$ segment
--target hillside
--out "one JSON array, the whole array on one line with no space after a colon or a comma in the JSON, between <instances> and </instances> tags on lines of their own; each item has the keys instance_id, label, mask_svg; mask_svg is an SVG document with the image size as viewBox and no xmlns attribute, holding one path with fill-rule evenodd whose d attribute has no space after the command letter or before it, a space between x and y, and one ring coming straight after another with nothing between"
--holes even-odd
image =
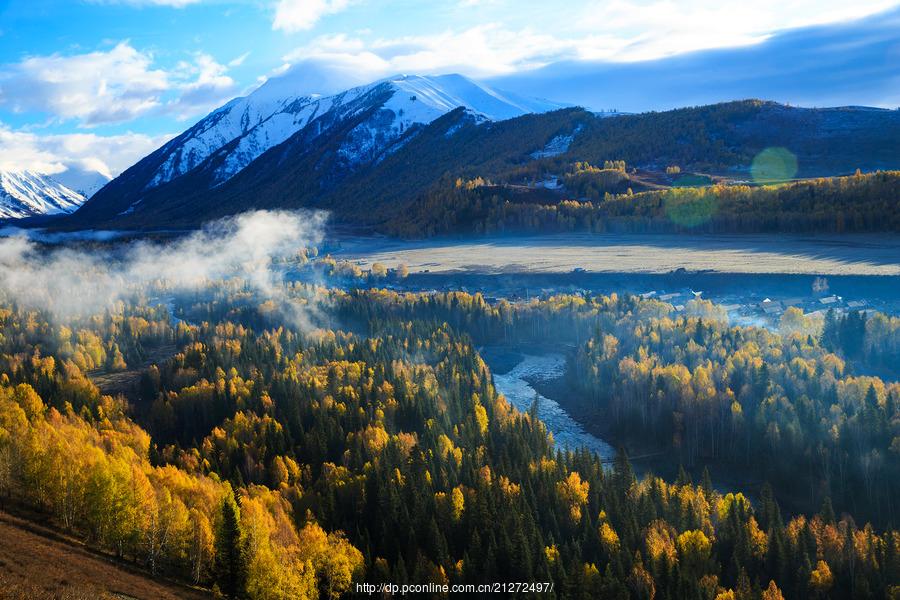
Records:
<instances>
[{"instance_id":1,"label":"hillside","mask_svg":"<svg viewBox=\"0 0 900 600\"><path fill-rule=\"evenodd\" d=\"M663 598L709 598L741 588L767 589L784 599L888 597L900 570L891 523L896 522L897 462L869 460L892 452L900 383L853 374L833 352L854 353L865 365L896 364L896 323L881 315L856 348L855 320L834 324L834 338L778 334L756 326L733 326L714 317L722 308L693 299L682 316L666 301L632 296L556 295L543 300L488 303L479 292L413 293L278 283L285 306L328 306L329 321L364 333L297 329L275 305L233 279L193 289L170 308L130 302L51 325L52 313L0 302L6 333L0 341L0 450L7 464L0 495L24 504L91 545L149 569L243 599L345 598L357 582L410 584L531 581L560 590L562 598L629 598L635 571ZM558 444L535 414L533 396L512 405L476 345L516 347L528 353L568 344L577 352L571 376L581 387L579 397L599 411L623 398L636 400L627 409L596 414L606 422L658 443L698 474L699 486L685 472L673 481L649 475L638 481L624 453L613 460ZM1 527L3 559L21 582L42 581L33 598L66 582L92 582L135 597L147 596L125 588L126 574L99 572L33 540L11 542ZM85 375L103 366L135 369L153 351L174 343L180 351L146 368L129 398L104 396ZM710 460L769 480L753 502L736 490L723 490L699 470ZM777 498L802 494L804 514L783 514ZM609 380L622 395L608 399ZM803 460L816 451L822 462Z\"/></svg>"},{"instance_id":2,"label":"hillside","mask_svg":"<svg viewBox=\"0 0 900 600\"><path fill-rule=\"evenodd\" d=\"M541 181L560 179L581 169L578 164L601 165L610 161L626 161L630 182L597 191L599 195L664 188L679 183L665 171L674 164L692 181L733 183L752 179L751 164L764 149L797 162L783 170L783 177L818 177L900 167L900 111L851 107L828 109L793 108L768 102L746 101L638 115L603 116L574 108L495 121L470 108L458 108L425 124L413 124L398 134L389 140L370 136L372 124L401 114L384 108L397 95L393 88L376 86L341 111L331 111L264 152L224 182L216 184L216 177L242 141L231 141L195 167L163 183L149 185L148 179L165 161L168 145L141 161L94 196L66 225L77 227L153 228L196 225L206 220L252 208L316 207L330 210L338 222L389 229L396 216L427 203L425 196L451 188L457 178L486 180L505 185L518 185L526 194L525 201L552 204L565 199L584 199L582 187L542 185ZM170 145L195 134L197 125ZM356 138L361 130L368 132L362 141ZM554 189L548 200L546 187ZM544 198L531 198L536 191Z\"/></svg>"},{"instance_id":3,"label":"hillside","mask_svg":"<svg viewBox=\"0 0 900 600\"><path fill-rule=\"evenodd\" d=\"M0 577L0 599L72 598L98 598L109 599L126 597L144 600L164 600L207 598L210 594L149 577L136 569L127 567L100 553L87 548L82 544L34 522L0 511Z\"/></svg>"},{"instance_id":4,"label":"hillside","mask_svg":"<svg viewBox=\"0 0 900 600\"><path fill-rule=\"evenodd\" d=\"M574 140L569 154L593 162L613 158L625 160L628 164L665 166L673 164L717 171L724 170L746 173L754 157L767 148L784 147L798 157L798 177L812 177L852 173L857 168L867 171L898 167L900 144L900 111L858 107L809 109L753 100L635 115L626 115L618 119L593 120L588 130Z\"/></svg>"}]
</instances>

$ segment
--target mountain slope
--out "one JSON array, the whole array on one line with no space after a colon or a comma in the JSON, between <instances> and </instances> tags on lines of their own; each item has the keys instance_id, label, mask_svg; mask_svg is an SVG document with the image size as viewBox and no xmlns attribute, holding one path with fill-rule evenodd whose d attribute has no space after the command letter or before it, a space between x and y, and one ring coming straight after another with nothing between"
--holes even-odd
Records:
<instances>
[{"instance_id":1,"label":"mountain slope","mask_svg":"<svg viewBox=\"0 0 900 600\"><path fill-rule=\"evenodd\" d=\"M330 210L337 221L390 229L390 221L413 207L428 193L452 187L457 178L490 180L496 183L519 185L562 174L579 161L599 165L609 160L623 160L630 166L663 172L669 164L739 180L750 178L750 165L757 154L770 147L785 148L797 157L797 177L840 175L862 170L900 169L900 111L867 108L805 109L758 101L744 101L658 113L601 117L577 107L495 121L470 108L458 108L425 124L421 122L458 101L474 102L469 98L446 101L426 87L401 86L388 80L344 96L331 108L284 141L266 150L222 183L217 177L249 136L242 136L224 145L188 173L147 189L146 174L156 165L153 154L106 187L67 220L70 227L98 226L128 228L190 227L212 218L256 208L316 207ZM410 116L410 102L420 113ZM417 105L420 96L429 100Z\"/></svg>"},{"instance_id":2,"label":"mountain slope","mask_svg":"<svg viewBox=\"0 0 900 600\"><path fill-rule=\"evenodd\" d=\"M595 163L611 159L621 159L632 165L663 168L671 164L716 172L749 176L749 167L754 157L766 148L784 147L797 157L797 177L811 177L849 174L857 170L897 169L900 165L900 111L863 107L844 107L813 109L787 106L772 102L750 100L590 121L588 128L573 140L568 155Z\"/></svg>"},{"instance_id":3,"label":"mountain slope","mask_svg":"<svg viewBox=\"0 0 900 600\"><path fill-rule=\"evenodd\" d=\"M498 120L559 107L554 104L503 93L458 75L438 76L399 76L382 80L331 96L298 95L288 79L273 79L248 96L237 99L216 110L182 134L142 160L96 194L82 216L131 214L156 190L174 184L174 188L192 193L198 190L208 191L224 184L267 151L296 136L308 142L340 133L343 137L333 149L342 159L343 168L350 169L371 161L417 128L460 106L468 108L482 120Z\"/></svg>"},{"instance_id":4,"label":"mountain slope","mask_svg":"<svg viewBox=\"0 0 900 600\"><path fill-rule=\"evenodd\" d=\"M28 171L15 172L3 170L0 174L0 218L20 218L39 215L70 213L74 211L85 202L85 197L47 176Z\"/></svg>"}]
</instances>

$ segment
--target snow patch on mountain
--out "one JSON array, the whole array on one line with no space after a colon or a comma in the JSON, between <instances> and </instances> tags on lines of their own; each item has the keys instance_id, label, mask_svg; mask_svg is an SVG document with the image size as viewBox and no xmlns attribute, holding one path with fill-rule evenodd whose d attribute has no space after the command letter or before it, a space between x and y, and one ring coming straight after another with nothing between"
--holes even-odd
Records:
<instances>
[{"instance_id":1,"label":"snow patch on mountain","mask_svg":"<svg viewBox=\"0 0 900 600\"><path fill-rule=\"evenodd\" d=\"M28 171L13 172L4 170L0 175L0 218L20 218L37 215L67 213L73 212L86 200L84 196L54 180L48 176Z\"/></svg>"},{"instance_id":2,"label":"snow patch on mountain","mask_svg":"<svg viewBox=\"0 0 900 600\"><path fill-rule=\"evenodd\" d=\"M238 139L235 146L221 150L226 154L223 163L216 169L214 178L217 185L223 183L238 173L267 150L282 143L317 119L330 111L358 98L364 92L361 87L335 96L320 98L305 98L289 104L281 111L270 116Z\"/></svg>"},{"instance_id":3,"label":"snow patch on mountain","mask_svg":"<svg viewBox=\"0 0 900 600\"><path fill-rule=\"evenodd\" d=\"M401 76L391 79L392 83L400 90L408 93L435 112L430 119L421 121L426 123L458 107L463 106L483 115L491 120L498 121L517 117L527 113L542 112L563 108L565 105L515 95L497 90L458 74L436 76Z\"/></svg>"},{"instance_id":4,"label":"snow patch on mountain","mask_svg":"<svg viewBox=\"0 0 900 600\"><path fill-rule=\"evenodd\" d=\"M464 116L454 123L445 131L444 136L445 139L450 139L468 123L471 123L475 125L480 125L489 121L489 119L483 115L467 109L465 112Z\"/></svg>"},{"instance_id":5,"label":"snow patch on mountain","mask_svg":"<svg viewBox=\"0 0 900 600\"><path fill-rule=\"evenodd\" d=\"M147 186L148 189L169 181L188 172L203 162L216 151L235 139L248 133L276 113L286 108L298 111L315 100L315 96L284 96L274 93L265 84L252 94L233 100L211 113L180 136L171 141L162 148L166 158Z\"/></svg>"},{"instance_id":6,"label":"snow patch on mountain","mask_svg":"<svg viewBox=\"0 0 900 600\"><path fill-rule=\"evenodd\" d=\"M551 157L560 155L566 152L569 148L576 135L583 129L579 125L573 132L567 135L561 134L554 137L541 149L531 153L530 157L535 159Z\"/></svg>"},{"instance_id":7,"label":"snow patch on mountain","mask_svg":"<svg viewBox=\"0 0 900 600\"><path fill-rule=\"evenodd\" d=\"M487 120L504 120L532 112L543 112L563 107L558 104L523 97L499 91L459 75L425 76L398 75L330 96L303 95L293 87L289 76L271 79L248 96L236 99L213 112L162 149L164 158L144 189L153 188L185 174L215 155L219 159L213 173L213 185L220 185L241 171L262 154L309 127L316 127L313 133L317 135L350 117L371 110L373 115L353 129L341 144L338 153L350 166L374 159L417 125L424 125L461 106Z\"/></svg>"}]
</instances>

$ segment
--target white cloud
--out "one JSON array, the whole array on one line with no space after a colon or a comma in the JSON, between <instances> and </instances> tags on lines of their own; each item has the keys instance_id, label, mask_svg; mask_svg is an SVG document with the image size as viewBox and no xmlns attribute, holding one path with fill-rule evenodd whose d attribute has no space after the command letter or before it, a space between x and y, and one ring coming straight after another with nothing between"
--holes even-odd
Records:
<instances>
[{"instance_id":1,"label":"white cloud","mask_svg":"<svg viewBox=\"0 0 900 600\"><path fill-rule=\"evenodd\" d=\"M763 41L773 33L787 29L854 20L897 6L897 0L864 0L850 4L833 0L764 0L724 2L720 0L655 0L648 2L637 0L611 0L585 6L572 19L573 28L580 33L592 33L614 38L618 43L608 47L598 46L589 34L578 53L579 58L621 61L649 60L696 50L747 45Z\"/></svg>"},{"instance_id":2,"label":"white cloud","mask_svg":"<svg viewBox=\"0 0 900 600\"><path fill-rule=\"evenodd\" d=\"M227 65L230 68L241 66L250 54L250 52L248 51L237 57L228 62Z\"/></svg>"},{"instance_id":3,"label":"white cloud","mask_svg":"<svg viewBox=\"0 0 900 600\"><path fill-rule=\"evenodd\" d=\"M152 67L152 55L138 51L127 42L121 42L107 52L99 51L67 56L59 54L28 57L19 63L5 67L0 72L0 103L8 105L16 112L46 112L62 119L76 118L86 125L128 121L158 106L162 95L170 86L170 78L166 72Z\"/></svg>"},{"instance_id":4,"label":"white cloud","mask_svg":"<svg viewBox=\"0 0 900 600\"><path fill-rule=\"evenodd\" d=\"M864 0L851 4L834 0L802 0L786 3L781 0L757 0L753 2L724 2L720 0L613 0L605 3L591 2L562 11L547 10L533 17L541 20L542 26L513 27L503 22L486 23L462 29L448 29L440 32L391 38L372 38L362 32L358 38L339 35L321 36L285 56L285 60L293 64L315 63L322 70L332 66L340 72L354 69L365 75L347 79L354 81L402 72L423 73L459 72L476 77L487 77L536 68L559 60L600 60L623 62L653 59L696 50L758 43L780 30L860 18L897 6L897 0ZM489 4L484 0L459 0L463 5Z\"/></svg>"},{"instance_id":5,"label":"white cloud","mask_svg":"<svg viewBox=\"0 0 900 600\"><path fill-rule=\"evenodd\" d=\"M287 54L283 60L293 65L308 65L324 72L331 72L331 78L341 80L350 85L368 82L376 78L401 73L428 74L458 72L477 77L485 77L540 66L552 60L571 56L577 48L577 41L560 40L548 34L529 30L511 31L497 24L484 24L460 31L447 30L437 34L384 38L368 41L342 34L321 36Z\"/></svg>"},{"instance_id":6,"label":"white cloud","mask_svg":"<svg viewBox=\"0 0 900 600\"><path fill-rule=\"evenodd\" d=\"M40 135L30 132L13 130L0 124L0 169L13 171L28 170L54 176L68 185L84 178L85 174L97 173L107 180L116 176L135 162L160 146L173 136L167 134L154 136L133 133L105 136L88 133L50 135Z\"/></svg>"},{"instance_id":7,"label":"white cloud","mask_svg":"<svg viewBox=\"0 0 900 600\"><path fill-rule=\"evenodd\" d=\"M296 49L282 58L286 62L272 72L271 77L279 77L290 71L290 84L305 92L326 94L335 93L353 86L365 84L391 73L393 67L390 61L367 49L361 39L349 37L343 34L317 37L312 43Z\"/></svg>"},{"instance_id":8,"label":"white cloud","mask_svg":"<svg viewBox=\"0 0 900 600\"><path fill-rule=\"evenodd\" d=\"M177 68L177 76L180 80L178 98L169 104L168 110L175 113L179 119L184 120L211 109L220 105L226 100L234 96L237 88L234 80L226 74L228 70L233 64L240 65L248 54L246 54L233 61L228 66L220 64L210 55L198 52L193 63L181 62Z\"/></svg>"},{"instance_id":9,"label":"white cloud","mask_svg":"<svg viewBox=\"0 0 900 600\"><path fill-rule=\"evenodd\" d=\"M67 235L5 228L0 243L0 282L5 292L23 306L44 311L61 320L93 314L137 293L146 293L151 284L158 294L160 288L175 294L208 290L212 281L237 278L261 301L272 301L287 324L307 330L323 316L319 312L327 306L312 297L304 301L293 294L289 296L276 266L303 248L319 245L323 239L327 214L319 211L249 211L244 213L206 224L203 228L164 244L142 241L112 249L85 249L62 245L43 251L34 240L91 239L111 239L116 232L79 232Z\"/></svg>"},{"instance_id":10,"label":"white cloud","mask_svg":"<svg viewBox=\"0 0 900 600\"><path fill-rule=\"evenodd\" d=\"M311 29L322 17L343 11L351 4L351 0L278 0L275 10L275 16L271 27L276 30L282 30L289 33Z\"/></svg>"},{"instance_id":11,"label":"white cloud","mask_svg":"<svg viewBox=\"0 0 900 600\"><path fill-rule=\"evenodd\" d=\"M152 53L137 50L126 40L108 50L69 55L31 56L17 63L0 67L0 103L19 113L48 113L54 121L77 120L81 126L90 127L106 124L128 122L140 116L156 112L171 112L180 118L188 118L209 110L235 95L237 89L234 80L226 74L230 66L218 64L209 54L197 53L191 61L181 61L172 71L155 67ZM245 55L231 62L239 66Z\"/></svg>"},{"instance_id":12,"label":"white cloud","mask_svg":"<svg viewBox=\"0 0 900 600\"><path fill-rule=\"evenodd\" d=\"M513 31L498 24L484 24L460 31L448 31L428 36L412 36L390 39L378 39L373 44L373 51L402 71L417 72L456 70L464 70L473 75L490 75L539 65L552 58L571 52L575 42L559 39L547 33L538 32L529 28Z\"/></svg>"}]
</instances>

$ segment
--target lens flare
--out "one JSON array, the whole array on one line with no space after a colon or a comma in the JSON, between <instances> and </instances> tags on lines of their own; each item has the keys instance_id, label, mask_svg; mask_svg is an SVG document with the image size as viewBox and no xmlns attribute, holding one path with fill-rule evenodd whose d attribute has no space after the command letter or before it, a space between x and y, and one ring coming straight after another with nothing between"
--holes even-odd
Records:
<instances>
[{"instance_id":1,"label":"lens flare","mask_svg":"<svg viewBox=\"0 0 900 600\"><path fill-rule=\"evenodd\" d=\"M691 228L696 227L709 221L717 211L717 202L714 194L709 192L709 188L685 188L669 190L663 197L666 216L674 223L684 227Z\"/></svg>"},{"instance_id":2,"label":"lens flare","mask_svg":"<svg viewBox=\"0 0 900 600\"><path fill-rule=\"evenodd\" d=\"M798 169L798 162L796 156L784 147L771 147L765 149L755 156L751 166L751 173L753 181L758 184L772 184L791 180L796 176Z\"/></svg>"}]
</instances>

